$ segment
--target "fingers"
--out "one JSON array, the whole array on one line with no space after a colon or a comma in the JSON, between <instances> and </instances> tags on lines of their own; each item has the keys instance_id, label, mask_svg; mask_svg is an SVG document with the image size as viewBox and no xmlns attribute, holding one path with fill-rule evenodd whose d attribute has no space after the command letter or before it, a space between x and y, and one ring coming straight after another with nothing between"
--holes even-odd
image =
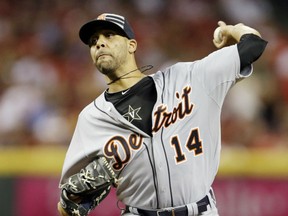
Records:
<instances>
[{"instance_id":1,"label":"fingers","mask_svg":"<svg viewBox=\"0 0 288 216\"><path fill-rule=\"evenodd\" d=\"M218 26L223 27L228 25L223 21L218 21ZM242 26L245 24L241 23L239 23L234 26Z\"/></svg>"},{"instance_id":2,"label":"fingers","mask_svg":"<svg viewBox=\"0 0 288 216\"><path fill-rule=\"evenodd\" d=\"M225 22L223 21L218 21L218 24L221 30L222 35L224 36L225 35L227 30L227 26Z\"/></svg>"},{"instance_id":3,"label":"fingers","mask_svg":"<svg viewBox=\"0 0 288 216\"><path fill-rule=\"evenodd\" d=\"M218 21L218 25L221 26L219 27L226 26L226 23L223 21Z\"/></svg>"},{"instance_id":4,"label":"fingers","mask_svg":"<svg viewBox=\"0 0 288 216\"><path fill-rule=\"evenodd\" d=\"M218 20L218 24L221 32L221 40L213 40L214 45L219 49L220 48L224 47L226 44L229 38L229 36L230 32L229 32L231 28L231 25L227 25L224 21L220 20L219 22Z\"/></svg>"},{"instance_id":5,"label":"fingers","mask_svg":"<svg viewBox=\"0 0 288 216\"><path fill-rule=\"evenodd\" d=\"M219 48L217 49L224 47L226 45L228 38L225 36L223 36L221 41L216 41L218 40L213 39L213 42L216 48Z\"/></svg>"}]
</instances>

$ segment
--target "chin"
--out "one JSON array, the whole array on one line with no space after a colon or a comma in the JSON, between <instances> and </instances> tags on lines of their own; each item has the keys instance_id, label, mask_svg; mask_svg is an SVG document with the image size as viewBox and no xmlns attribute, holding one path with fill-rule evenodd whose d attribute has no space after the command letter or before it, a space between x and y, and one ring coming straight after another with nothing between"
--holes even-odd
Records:
<instances>
[{"instance_id":1,"label":"chin","mask_svg":"<svg viewBox=\"0 0 288 216\"><path fill-rule=\"evenodd\" d=\"M110 68L104 67L97 67L98 70L104 75L108 75L114 72L114 70Z\"/></svg>"}]
</instances>

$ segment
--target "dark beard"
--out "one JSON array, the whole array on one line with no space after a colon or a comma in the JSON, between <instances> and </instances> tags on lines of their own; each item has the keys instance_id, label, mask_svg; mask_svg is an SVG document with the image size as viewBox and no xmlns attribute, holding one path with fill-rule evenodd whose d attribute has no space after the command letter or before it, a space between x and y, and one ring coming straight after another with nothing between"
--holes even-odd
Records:
<instances>
[{"instance_id":1,"label":"dark beard","mask_svg":"<svg viewBox=\"0 0 288 216\"><path fill-rule=\"evenodd\" d=\"M96 68L100 71L100 73L108 77L112 80L118 79L117 78L117 76L115 74L115 69L113 69L109 67L100 67L102 66Z\"/></svg>"},{"instance_id":2,"label":"dark beard","mask_svg":"<svg viewBox=\"0 0 288 216\"><path fill-rule=\"evenodd\" d=\"M104 75L108 76L113 74L114 72L115 71L109 68L100 68L99 71Z\"/></svg>"}]
</instances>

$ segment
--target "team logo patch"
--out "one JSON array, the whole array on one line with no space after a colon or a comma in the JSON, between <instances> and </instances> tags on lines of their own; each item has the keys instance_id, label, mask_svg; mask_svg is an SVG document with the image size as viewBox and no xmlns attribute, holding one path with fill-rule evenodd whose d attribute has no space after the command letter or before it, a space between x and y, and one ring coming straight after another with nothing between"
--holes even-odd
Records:
<instances>
[{"instance_id":1,"label":"team logo patch","mask_svg":"<svg viewBox=\"0 0 288 216\"><path fill-rule=\"evenodd\" d=\"M123 117L127 119L130 123L131 122L135 120L142 120L142 118L138 115L140 114L138 114L141 108L141 107L135 109L131 106L129 104L128 112L123 115Z\"/></svg>"}]
</instances>

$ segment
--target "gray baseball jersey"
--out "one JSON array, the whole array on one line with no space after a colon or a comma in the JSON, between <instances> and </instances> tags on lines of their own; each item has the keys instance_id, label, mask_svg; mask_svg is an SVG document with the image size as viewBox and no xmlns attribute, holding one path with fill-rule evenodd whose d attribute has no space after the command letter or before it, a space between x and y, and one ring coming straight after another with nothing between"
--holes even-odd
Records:
<instances>
[{"instance_id":1,"label":"gray baseball jersey","mask_svg":"<svg viewBox=\"0 0 288 216\"><path fill-rule=\"evenodd\" d=\"M162 71L159 71L152 76L156 86L157 94L157 100L152 113L152 137L140 130L118 113L112 103L106 101L103 93L80 113L75 131L65 159L62 173L61 184L71 175L76 173L93 159L96 155L103 154L111 161L114 170L121 180L117 189L117 198L126 205L146 209L162 208L182 205L198 201L207 194L212 184L218 169L221 148L220 121L221 108L225 97L228 91L237 80L249 76L252 72L251 66L246 72L240 72L240 61L237 46L233 45L216 51L204 58L194 62L178 63ZM129 107L129 114L131 118L141 118L137 111L142 107Z\"/></svg>"}]
</instances>

